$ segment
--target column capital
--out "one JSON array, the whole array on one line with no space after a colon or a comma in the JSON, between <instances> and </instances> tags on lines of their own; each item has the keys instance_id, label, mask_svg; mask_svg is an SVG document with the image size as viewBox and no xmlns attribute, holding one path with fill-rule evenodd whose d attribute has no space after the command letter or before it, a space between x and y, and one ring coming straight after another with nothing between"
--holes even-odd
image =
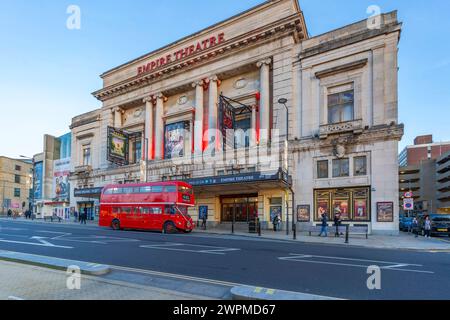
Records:
<instances>
[{"instance_id":1,"label":"column capital","mask_svg":"<svg viewBox=\"0 0 450 320\"><path fill-rule=\"evenodd\" d=\"M158 93L154 96L156 100L163 100L163 102L167 102L168 98L161 92L159 93Z\"/></svg>"},{"instance_id":2,"label":"column capital","mask_svg":"<svg viewBox=\"0 0 450 320\"><path fill-rule=\"evenodd\" d=\"M116 113L117 112L123 114L126 112L121 108L119 107L112 107L111 110L112 113Z\"/></svg>"},{"instance_id":3,"label":"column capital","mask_svg":"<svg viewBox=\"0 0 450 320\"><path fill-rule=\"evenodd\" d=\"M205 83L205 81L201 80L197 81L196 81L192 83L192 87L195 88L199 87L203 87Z\"/></svg>"},{"instance_id":4,"label":"column capital","mask_svg":"<svg viewBox=\"0 0 450 320\"><path fill-rule=\"evenodd\" d=\"M261 60L256 63L258 64L256 64L258 68L260 68L265 65L270 65L272 63L272 59L271 58L268 58Z\"/></svg>"},{"instance_id":5,"label":"column capital","mask_svg":"<svg viewBox=\"0 0 450 320\"><path fill-rule=\"evenodd\" d=\"M146 103L150 103L154 104L154 97L152 96L148 96L144 98L143 97L143 102Z\"/></svg>"},{"instance_id":6,"label":"column capital","mask_svg":"<svg viewBox=\"0 0 450 320\"><path fill-rule=\"evenodd\" d=\"M216 76L218 75L212 75L214 76L210 76L209 79L210 82L218 82L220 81L218 77Z\"/></svg>"}]
</instances>

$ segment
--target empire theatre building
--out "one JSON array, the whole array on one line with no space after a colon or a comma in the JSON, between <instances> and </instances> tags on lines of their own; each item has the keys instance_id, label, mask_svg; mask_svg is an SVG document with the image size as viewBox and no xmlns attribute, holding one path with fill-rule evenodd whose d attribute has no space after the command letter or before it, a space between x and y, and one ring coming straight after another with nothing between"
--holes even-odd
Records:
<instances>
[{"instance_id":1,"label":"empire theatre building","mask_svg":"<svg viewBox=\"0 0 450 320\"><path fill-rule=\"evenodd\" d=\"M99 198L102 186L112 183L150 182L173 180L185 181L193 185L197 204L190 212L195 221L200 215L207 214L209 226L228 228L233 220L238 228L259 217L264 228L271 228L275 217L281 216L283 230L296 226L300 231L318 223L322 214L327 214L331 220L337 212L348 224L368 226L370 233L395 233L398 228L398 142L403 134L403 126L398 124L397 85L397 54L401 28L395 12L380 15L315 37L309 36L302 12L296 0L272 0L109 71L102 75L103 88L93 94L102 104L102 108L73 118L71 127L73 139L72 206L98 212Z\"/></svg>"}]
</instances>

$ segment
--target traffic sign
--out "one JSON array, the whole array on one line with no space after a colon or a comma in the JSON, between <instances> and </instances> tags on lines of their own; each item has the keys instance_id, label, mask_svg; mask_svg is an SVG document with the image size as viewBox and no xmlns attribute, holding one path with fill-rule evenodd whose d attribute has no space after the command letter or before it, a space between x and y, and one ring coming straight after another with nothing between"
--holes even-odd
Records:
<instances>
[{"instance_id":1,"label":"traffic sign","mask_svg":"<svg viewBox=\"0 0 450 320\"><path fill-rule=\"evenodd\" d=\"M411 192L406 192L404 195L405 198L412 198L413 197L413 193L410 191Z\"/></svg>"},{"instance_id":2,"label":"traffic sign","mask_svg":"<svg viewBox=\"0 0 450 320\"><path fill-rule=\"evenodd\" d=\"M405 198L404 201L404 205L403 203L404 210L411 211L414 209L414 199L410 198Z\"/></svg>"}]
</instances>

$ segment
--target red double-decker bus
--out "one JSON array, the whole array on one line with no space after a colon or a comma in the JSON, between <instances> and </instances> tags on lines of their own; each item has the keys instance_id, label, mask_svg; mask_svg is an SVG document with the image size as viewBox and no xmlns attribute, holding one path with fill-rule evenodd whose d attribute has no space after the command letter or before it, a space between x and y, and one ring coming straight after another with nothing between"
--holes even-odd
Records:
<instances>
[{"instance_id":1,"label":"red double-decker bus","mask_svg":"<svg viewBox=\"0 0 450 320\"><path fill-rule=\"evenodd\" d=\"M188 208L195 206L195 200L192 187L185 182L170 182L135 184L129 184L109 185L104 188L101 195L100 216L99 225L102 227L110 227L115 230L128 229L135 229L161 231L165 233L174 233L179 231L186 232L191 232L194 228L194 224L192 219L188 213Z\"/></svg>"}]
</instances>

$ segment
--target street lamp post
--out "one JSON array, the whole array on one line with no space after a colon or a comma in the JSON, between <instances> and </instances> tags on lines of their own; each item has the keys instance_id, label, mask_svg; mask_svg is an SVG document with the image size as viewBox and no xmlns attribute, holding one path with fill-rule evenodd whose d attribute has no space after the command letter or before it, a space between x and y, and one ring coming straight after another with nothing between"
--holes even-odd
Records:
<instances>
[{"instance_id":1,"label":"street lamp post","mask_svg":"<svg viewBox=\"0 0 450 320\"><path fill-rule=\"evenodd\" d=\"M29 157L22 155L20 155L20 158L22 158L26 160L30 160L32 161L31 176L32 174L31 185L31 191L32 189L30 200L31 206L29 203L29 209L31 210L32 218L34 214L34 192L35 174L35 162L34 157Z\"/></svg>"},{"instance_id":2,"label":"street lamp post","mask_svg":"<svg viewBox=\"0 0 450 320\"><path fill-rule=\"evenodd\" d=\"M285 158L287 175L288 183L289 185L289 158L288 160L289 154L288 148L289 134L289 110L287 106L288 99L284 98L279 98L278 103L284 106L286 111L286 124L285 147ZM293 238L296 239L296 235L295 212L295 194L291 184L289 188L292 195L292 224ZM286 201L287 210L286 211L286 234L289 235L289 209L288 198Z\"/></svg>"}]
</instances>

